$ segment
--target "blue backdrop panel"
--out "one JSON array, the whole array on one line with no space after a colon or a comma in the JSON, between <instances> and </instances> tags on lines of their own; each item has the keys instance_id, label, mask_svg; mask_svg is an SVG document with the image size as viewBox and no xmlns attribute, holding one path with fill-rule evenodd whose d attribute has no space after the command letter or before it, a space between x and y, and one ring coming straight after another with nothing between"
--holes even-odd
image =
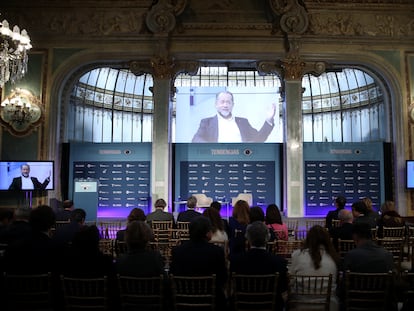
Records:
<instances>
[{"instance_id":1,"label":"blue backdrop panel","mask_svg":"<svg viewBox=\"0 0 414 311\"><path fill-rule=\"evenodd\" d=\"M275 203L281 206L281 177L280 144L175 144L176 157L175 192L176 200L180 201L195 193L204 193L215 200L228 202L239 193L253 193L253 205L264 205Z\"/></svg>"},{"instance_id":2,"label":"blue backdrop panel","mask_svg":"<svg viewBox=\"0 0 414 311\"><path fill-rule=\"evenodd\" d=\"M347 206L349 209L352 203L365 197L369 197L373 202L374 208L378 209L384 199L384 168L383 143L305 143L304 148L305 216L325 216L329 210L334 209L334 199L340 195L345 196L347 200Z\"/></svg>"},{"instance_id":3,"label":"blue backdrop panel","mask_svg":"<svg viewBox=\"0 0 414 311\"><path fill-rule=\"evenodd\" d=\"M116 218L121 217L126 217L133 208L137 207L143 209L146 214L150 212L151 208L151 202L150 198L151 188L150 180L151 172L151 167L150 163L151 155L151 144L71 144L70 151L70 161L72 169L70 172L70 180L79 179L86 180L95 178L98 182L98 203L97 213L98 217ZM69 186L73 186L71 182ZM71 188L69 193L72 193Z\"/></svg>"}]
</instances>

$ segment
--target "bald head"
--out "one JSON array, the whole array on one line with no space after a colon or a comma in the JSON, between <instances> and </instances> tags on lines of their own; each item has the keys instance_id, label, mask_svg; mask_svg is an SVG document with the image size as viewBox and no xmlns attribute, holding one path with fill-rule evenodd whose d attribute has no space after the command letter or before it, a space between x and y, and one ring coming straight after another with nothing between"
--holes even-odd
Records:
<instances>
[{"instance_id":1,"label":"bald head","mask_svg":"<svg viewBox=\"0 0 414 311\"><path fill-rule=\"evenodd\" d=\"M352 223L353 221L353 215L351 211L346 209L341 209L338 214L338 218L341 222L342 223Z\"/></svg>"}]
</instances>

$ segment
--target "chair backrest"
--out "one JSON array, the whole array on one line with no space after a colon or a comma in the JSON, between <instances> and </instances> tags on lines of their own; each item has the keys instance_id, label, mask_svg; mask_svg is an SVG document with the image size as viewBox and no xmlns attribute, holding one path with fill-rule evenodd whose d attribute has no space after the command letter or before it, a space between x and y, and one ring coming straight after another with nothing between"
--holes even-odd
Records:
<instances>
[{"instance_id":1,"label":"chair backrest","mask_svg":"<svg viewBox=\"0 0 414 311\"><path fill-rule=\"evenodd\" d=\"M162 221L152 220L151 223L151 227L154 231L154 229L164 230L168 230L173 227L173 222L172 220L166 221Z\"/></svg>"},{"instance_id":2,"label":"chair backrest","mask_svg":"<svg viewBox=\"0 0 414 311\"><path fill-rule=\"evenodd\" d=\"M347 252L355 248L356 246L355 241L353 240L348 240L338 239L338 252L341 258L344 258Z\"/></svg>"},{"instance_id":3,"label":"chair backrest","mask_svg":"<svg viewBox=\"0 0 414 311\"><path fill-rule=\"evenodd\" d=\"M275 310L276 301L278 274L260 275L242 275L233 273L231 280L231 291L233 295L234 306L236 311L253 310Z\"/></svg>"},{"instance_id":4,"label":"chair backrest","mask_svg":"<svg viewBox=\"0 0 414 311\"><path fill-rule=\"evenodd\" d=\"M113 257L115 253L114 250L115 246L114 245L114 241L116 240L110 239L100 239L99 242L99 248L102 253L109 256Z\"/></svg>"},{"instance_id":5,"label":"chair backrest","mask_svg":"<svg viewBox=\"0 0 414 311\"><path fill-rule=\"evenodd\" d=\"M287 310L313 310L317 308L328 311L330 310L330 304L332 288L332 282L333 278L332 274L322 276L310 275L294 275L289 275L288 297L287 302Z\"/></svg>"},{"instance_id":6,"label":"chair backrest","mask_svg":"<svg viewBox=\"0 0 414 311\"><path fill-rule=\"evenodd\" d=\"M345 304L346 310L388 310L391 296L392 272L384 273L358 273L347 271L345 273Z\"/></svg>"},{"instance_id":7,"label":"chair backrest","mask_svg":"<svg viewBox=\"0 0 414 311\"><path fill-rule=\"evenodd\" d=\"M281 240L277 240L273 250L274 253L286 259L289 265L291 262L291 256L293 252L294 251L301 248L303 244L303 240L287 240L289 241Z\"/></svg>"},{"instance_id":8,"label":"chair backrest","mask_svg":"<svg viewBox=\"0 0 414 311\"><path fill-rule=\"evenodd\" d=\"M96 310L109 310L108 297L108 282L106 276L99 278L81 278L67 277L62 275L60 276L62 288L65 308L68 310L91 309Z\"/></svg>"},{"instance_id":9,"label":"chair backrest","mask_svg":"<svg viewBox=\"0 0 414 311\"><path fill-rule=\"evenodd\" d=\"M377 239L377 243L383 247L393 255L393 260L396 267L399 272L401 268L401 267L403 251L405 240L404 238L383 238L381 239Z\"/></svg>"},{"instance_id":10,"label":"chair backrest","mask_svg":"<svg viewBox=\"0 0 414 311\"><path fill-rule=\"evenodd\" d=\"M170 276L172 293L173 307L175 311L200 309L205 310L215 310L216 302L216 298L215 275L207 276L176 276L172 274Z\"/></svg>"},{"instance_id":11,"label":"chair backrest","mask_svg":"<svg viewBox=\"0 0 414 311\"><path fill-rule=\"evenodd\" d=\"M1 305L6 306L6 310L53 310L51 274L49 273L44 274L20 275L15 275L4 273L4 290L3 292L5 300Z\"/></svg>"},{"instance_id":12,"label":"chair backrest","mask_svg":"<svg viewBox=\"0 0 414 311\"><path fill-rule=\"evenodd\" d=\"M189 226L190 222L178 221L176 225L178 229L187 230L189 230Z\"/></svg>"},{"instance_id":13,"label":"chair backrest","mask_svg":"<svg viewBox=\"0 0 414 311\"><path fill-rule=\"evenodd\" d=\"M120 221L110 221L108 222L99 222L99 228L101 235L102 238L108 239L112 239L116 238L116 235L118 231L122 229L122 222Z\"/></svg>"},{"instance_id":14,"label":"chair backrest","mask_svg":"<svg viewBox=\"0 0 414 311\"><path fill-rule=\"evenodd\" d=\"M141 310L150 311L163 310L164 302L164 279L163 275L152 277L141 277L123 276L117 275L118 285L122 310Z\"/></svg>"},{"instance_id":15,"label":"chair backrest","mask_svg":"<svg viewBox=\"0 0 414 311\"><path fill-rule=\"evenodd\" d=\"M213 201L214 200L210 197L208 197L203 193L199 194L192 194L192 196L196 197L197 201L197 207L210 207L210 206Z\"/></svg>"},{"instance_id":16,"label":"chair backrest","mask_svg":"<svg viewBox=\"0 0 414 311\"><path fill-rule=\"evenodd\" d=\"M382 229L382 237L385 238L404 238L405 234L406 228L405 226L397 227L385 227L385 225Z\"/></svg>"},{"instance_id":17,"label":"chair backrest","mask_svg":"<svg viewBox=\"0 0 414 311\"><path fill-rule=\"evenodd\" d=\"M332 227L335 228L339 227L340 225L340 220L338 219L332 219Z\"/></svg>"},{"instance_id":18,"label":"chair backrest","mask_svg":"<svg viewBox=\"0 0 414 311\"><path fill-rule=\"evenodd\" d=\"M238 200L242 200L246 201L249 205L251 208L253 205L253 195L250 193L239 193L237 196L232 198L232 206L234 206Z\"/></svg>"},{"instance_id":19,"label":"chair backrest","mask_svg":"<svg viewBox=\"0 0 414 311\"><path fill-rule=\"evenodd\" d=\"M114 251L114 257L118 257L126 253L127 253L128 250L127 245L125 241L121 241L115 240Z\"/></svg>"},{"instance_id":20,"label":"chair backrest","mask_svg":"<svg viewBox=\"0 0 414 311\"><path fill-rule=\"evenodd\" d=\"M322 227L325 227L326 220L323 218L319 219L305 219L305 222L306 230L309 231L309 229L316 225L318 225Z\"/></svg>"}]
</instances>

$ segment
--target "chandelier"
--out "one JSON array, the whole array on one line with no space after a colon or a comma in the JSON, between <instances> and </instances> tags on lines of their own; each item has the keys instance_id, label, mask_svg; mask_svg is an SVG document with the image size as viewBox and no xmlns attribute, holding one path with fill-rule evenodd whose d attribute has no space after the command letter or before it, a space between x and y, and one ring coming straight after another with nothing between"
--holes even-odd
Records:
<instances>
[{"instance_id":1,"label":"chandelier","mask_svg":"<svg viewBox=\"0 0 414 311\"><path fill-rule=\"evenodd\" d=\"M40 124L42 115L41 102L27 90L21 89L14 89L11 93L0 105L0 122L8 126L7 128L15 135L26 135L30 129L34 129Z\"/></svg>"},{"instance_id":2,"label":"chandelier","mask_svg":"<svg viewBox=\"0 0 414 311\"><path fill-rule=\"evenodd\" d=\"M4 86L9 80L13 83L22 78L26 74L27 70L28 57L27 52L31 49L30 38L24 28L20 33L20 29L16 24L13 28L13 30L10 29L7 20L3 20L0 24L0 88L3 88Z\"/></svg>"}]
</instances>

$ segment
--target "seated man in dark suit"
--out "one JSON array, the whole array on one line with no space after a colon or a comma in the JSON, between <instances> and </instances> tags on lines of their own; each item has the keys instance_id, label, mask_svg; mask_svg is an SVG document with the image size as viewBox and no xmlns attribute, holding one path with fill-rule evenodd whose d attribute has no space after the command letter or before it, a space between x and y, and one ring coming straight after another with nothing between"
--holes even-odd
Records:
<instances>
[{"instance_id":1,"label":"seated man in dark suit","mask_svg":"<svg viewBox=\"0 0 414 311\"><path fill-rule=\"evenodd\" d=\"M187 210L179 213L177 218L177 222L190 222L193 218L198 217L201 215L200 213L195 210L197 203L197 198L193 196L192 196L188 198L187 203Z\"/></svg>"},{"instance_id":2,"label":"seated man in dark suit","mask_svg":"<svg viewBox=\"0 0 414 311\"><path fill-rule=\"evenodd\" d=\"M86 217L86 212L82 209L74 209L71 213L70 219L70 223L58 227L52 239L57 243L58 246L68 246L72 241L76 233L80 231L84 224Z\"/></svg>"},{"instance_id":3,"label":"seated man in dark suit","mask_svg":"<svg viewBox=\"0 0 414 311\"><path fill-rule=\"evenodd\" d=\"M254 275L279 273L278 288L277 286L278 296L276 304L276 310L283 310L284 303L282 297L286 293L288 284L287 277L287 261L282 257L272 254L265 249L270 236L268 228L263 221L255 221L248 225L246 231L246 237L251 248L247 252L235 254L235 255L231 257L230 270L238 274L249 274Z\"/></svg>"},{"instance_id":4,"label":"seated man in dark suit","mask_svg":"<svg viewBox=\"0 0 414 311\"><path fill-rule=\"evenodd\" d=\"M394 269L394 263L392 254L372 240L371 229L370 225L367 223L354 223L353 228L353 238L357 247L349 251L344 258L344 270L350 270L351 272L372 273L381 273L391 271Z\"/></svg>"},{"instance_id":5,"label":"seated man in dark suit","mask_svg":"<svg viewBox=\"0 0 414 311\"><path fill-rule=\"evenodd\" d=\"M276 110L276 106L273 104L265 121L262 127L259 131L252 127L246 118L234 117L232 113L234 102L233 94L228 91L217 93L215 104L217 115L207 118L201 120L198 130L194 136L191 142L263 142L267 139L274 127L274 117Z\"/></svg>"},{"instance_id":6,"label":"seated man in dark suit","mask_svg":"<svg viewBox=\"0 0 414 311\"><path fill-rule=\"evenodd\" d=\"M173 249L172 252L172 258L170 268L170 273L174 275L195 276L209 276L215 273L216 277L217 301L217 310L222 310L225 304L224 287L227 277L224 249L209 242L212 234L212 228L210 220L206 217L200 216L193 219L189 225L189 232L190 240Z\"/></svg>"},{"instance_id":7,"label":"seated man in dark suit","mask_svg":"<svg viewBox=\"0 0 414 311\"><path fill-rule=\"evenodd\" d=\"M336 209L328 212L328 213L326 216L325 222L326 224L326 228L328 228L328 230L332 228L332 220L336 220L339 219L339 212L345 208L346 202L346 198L342 196L338 196L335 200L335 203Z\"/></svg>"},{"instance_id":8,"label":"seated man in dark suit","mask_svg":"<svg viewBox=\"0 0 414 311\"><path fill-rule=\"evenodd\" d=\"M334 246L338 251L338 239L345 240L352 240L353 238L353 216L351 211L346 209L341 209L338 214L338 218L340 221L340 223L338 227L332 227L329 231L331 237L333 241Z\"/></svg>"},{"instance_id":9,"label":"seated man in dark suit","mask_svg":"<svg viewBox=\"0 0 414 311\"><path fill-rule=\"evenodd\" d=\"M167 205L164 199L157 199L154 204L155 210L147 215L146 220L150 225L152 221L174 221L174 219L173 214L170 213L164 210Z\"/></svg>"},{"instance_id":10,"label":"seated man in dark suit","mask_svg":"<svg viewBox=\"0 0 414 311\"><path fill-rule=\"evenodd\" d=\"M365 223L369 224L371 228L376 228L377 224L374 218L370 217L368 209L365 203L361 200L361 201L354 202L352 205L352 212L354 219L354 224L361 223Z\"/></svg>"}]
</instances>

